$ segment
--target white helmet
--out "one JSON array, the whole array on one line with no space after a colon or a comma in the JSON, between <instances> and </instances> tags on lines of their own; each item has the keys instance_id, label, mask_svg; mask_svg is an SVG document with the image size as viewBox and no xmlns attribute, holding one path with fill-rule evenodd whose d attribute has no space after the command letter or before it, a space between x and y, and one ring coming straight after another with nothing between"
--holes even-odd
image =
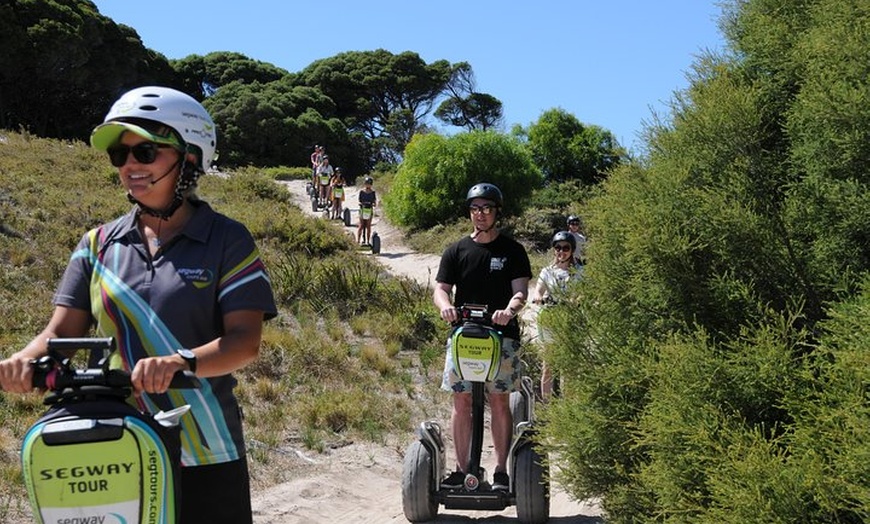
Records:
<instances>
[{"instance_id":1,"label":"white helmet","mask_svg":"<svg viewBox=\"0 0 870 524\"><path fill-rule=\"evenodd\" d=\"M112 106L103 123L94 129L90 138L91 145L96 149L105 150L118 142L123 132L131 131L147 139L161 143L173 143L174 139L151 132L136 124L137 120L143 119L162 124L171 128L184 142L180 146L197 155L199 162L198 169L203 172L211 166L216 150L216 128L210 115L200 103L190 96L174 89L156 86L147 86L134 89L125 93ZM195 146L198 151L188 146Z\"/></svg>"}]
</instances>

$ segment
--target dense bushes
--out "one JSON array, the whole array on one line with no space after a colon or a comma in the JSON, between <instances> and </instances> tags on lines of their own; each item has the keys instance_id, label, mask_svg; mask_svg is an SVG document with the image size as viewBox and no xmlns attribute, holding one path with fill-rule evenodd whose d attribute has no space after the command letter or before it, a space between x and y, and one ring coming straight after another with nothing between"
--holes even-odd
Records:
<instances>
[{"instance_id":1,"label":"dense bushes","mask_svg":"<svg viewBox=\"0 0 870 524\"><path fill-rule=\"evenodd\" d=\"M865 522L868 518L868 382L870 335L866 329L870 262L867 167L870 157L870 133L867 65L870 61L870 13L847 0L795 2L753 0L735 3L725 24L734 56L704 56L697 62L689 90L676 96L672 124L650 128L647 161L619 168L583 210L591 238L584 280L577 287L573 304L550 316L555 342L548 354L565 381L565 395L545 411L544 441L566 462L565 477L575 497L601 496L611 522Z\"/></svg>"}]
</instances>

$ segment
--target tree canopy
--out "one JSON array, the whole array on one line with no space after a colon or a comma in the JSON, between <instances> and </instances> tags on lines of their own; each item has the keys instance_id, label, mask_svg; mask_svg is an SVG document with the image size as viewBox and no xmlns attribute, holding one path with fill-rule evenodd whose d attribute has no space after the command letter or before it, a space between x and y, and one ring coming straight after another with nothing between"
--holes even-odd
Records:
<instances>
[{"instance_id":1,"label":"tree canopy","mask_svg":"<svg viewBox=\"0 0 870 524\"><path fill-rule=\"evenodd\" d=\"M0 5L0 44L5 51L0 58L0 128L24 128L45 137L86 139L120 94L132 88L152 83L181 89L200 100L215 113L221 162L227 165L306 165L313 144L326 144L351 177L370 170L379 162L396 163L414 134L428 131L433 109L447 94L446 89L460 69L467 79L474 75L467 62L454 65L443 59L427 63L411 50L397 54L384 50L346 52L315 62L297 74L229 50L171 60L144 47L136 31L99 14L94 4L86 0L11 0ZM466 116L481 124L494 119L500 103L493 97L477 93L464 103Z\"/></svg>"},{"instance_id":2,"label":"tree canopy","mask_svg":"<svg viewBox=\"0 0 870 524\"><path fill-rule=\"evenodd\" d=\"M497 127L502 123L503 115L502 103L494 96L476 91L476 83L473 71L468 63L462 62L453 66L451 76L445 87L447 97L435 111L434 116L446 124L471 130L486 130Z\"/></svg>"},{"instance_id":3,"label":"tree canopy","mask_svg":"<svg viewBox=\"0 0 870 524\"><path fill-rule=\"evenodd\" d=\"M177 87L176 76L165 57L144 47L135 31L99 14L94 4L88 1L72 0L17 1L0 3L0 91L0 127L8 128L22 126L41 136L86 139L92 127L100 122L119 93L138 85L159 84Z\"/></svg>"},{"instance_id":4,"label":"tree canopy","mask_svg":"<svg viewBox=\"0 0 870 524\"><path fill-rule=\"evenodd\" d=\"M416 53L408 51L398 54L381 49L373 51L353 51L316 61L300 72L296 80L297 84L317 88L335 102L336 116L346 123L351 133L358 132L373 144L377 161L396 162L413 135L427 129L424 121L450 78L451 65L443 59L427 65Z\"/></svg>"},{"instance_id":5,"label":"tree canopy","mask_svg":"<svg viewBox=\"0 0 870 524\"><path fill-rule=\"evenodd\" d=\"M524 131L534 160L541 168L547 180L557 182L578 179L589 186L604 179L609 172L621 162L624 152L610 132L598 126L582 124L575 116L558 107L546 111Z\"/></svg>"},{"instance_id":6,"label":"tree canopy","mask_svg":"<svg viewBox=\"0 0 870 524\"><path fill-rule=\"evenodd\" d=\"M203 56L197 55L191 55L183 59L171 61L171 65L181 78L185 91L201 100L213 95L217 92L218 88L233 82L239 82L243 84L250 84L256 82L262 84L278 81L290 75L287 71L270 64L252 59L240 53L232 52L213 52Z\"/></svg>"}]
</instances>

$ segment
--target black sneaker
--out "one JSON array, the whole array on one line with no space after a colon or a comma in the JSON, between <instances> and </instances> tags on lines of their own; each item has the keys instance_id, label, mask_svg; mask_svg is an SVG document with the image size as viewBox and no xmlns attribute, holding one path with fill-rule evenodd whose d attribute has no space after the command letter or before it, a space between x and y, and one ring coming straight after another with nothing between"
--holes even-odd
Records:
<instances>
[{"instance_id":1,"label":"black sneaker","mask_svg":"<svg viewBox=\"0 0 870 524\"><path fill-rule=\"evenodd\" d=\"M492 489L499 491L508 491L510 482L509 479L509 475L505 472L496 471L493 475Z\"/></svg>"},{"instance_id":2,"label":"black sneaker","mask_svg":"<svg viewBox=\"0 0 870 524\"><path fill-rule=\"evenodd\" d=\"M441 481L441 487L448 489L460 489L464 486L464 482L466 475L462 472L457 470L451 473L448 477Z\"/></svg>"}]
</instances>

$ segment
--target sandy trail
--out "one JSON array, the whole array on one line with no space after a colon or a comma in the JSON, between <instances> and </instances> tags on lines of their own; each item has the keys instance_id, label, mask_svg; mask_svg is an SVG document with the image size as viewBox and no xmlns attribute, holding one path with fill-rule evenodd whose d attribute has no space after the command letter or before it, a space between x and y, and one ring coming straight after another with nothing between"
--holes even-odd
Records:
<instances>
[{"instance_id":1,"label":"sandy trail","mask_svg":"<svg viewBox=\"0 0 870 524\"><path fill-rule=\"evenodd\" d=\"M415 437L410 433L404 440L382 444L366 442L353 443L318 455L297 450L292 468L291 480L253 494L253 504L256 524L331 524L335 523L388 524L405 523L402 507L400 483L404 450ZM433 285L440 258L436 255L415 253L403 243L401 232L384 220L382 209L377 209L372 228L382 238L381 254L375 257L392 274L407 276L425 285ZM555 484L551 499L550 524L603 524L602 513L594 500L582 502L574 501ZM499 512L450 510L440 507L436 522L444 524L483 523L517 523L515 508L511 507ZM303 181L281 182L287 186L300 208L310 215L323 216L313 211ZM352 227L344 227L340 220L334 221L335 227L343 228L356 237L358 187L347 187L346 203L352 212ZM482 465L491 471L494 464L492 443L487 441L483 449ZM452 460L452 441L446 434L448 460Z\"/></svg>"}]
</instances>

